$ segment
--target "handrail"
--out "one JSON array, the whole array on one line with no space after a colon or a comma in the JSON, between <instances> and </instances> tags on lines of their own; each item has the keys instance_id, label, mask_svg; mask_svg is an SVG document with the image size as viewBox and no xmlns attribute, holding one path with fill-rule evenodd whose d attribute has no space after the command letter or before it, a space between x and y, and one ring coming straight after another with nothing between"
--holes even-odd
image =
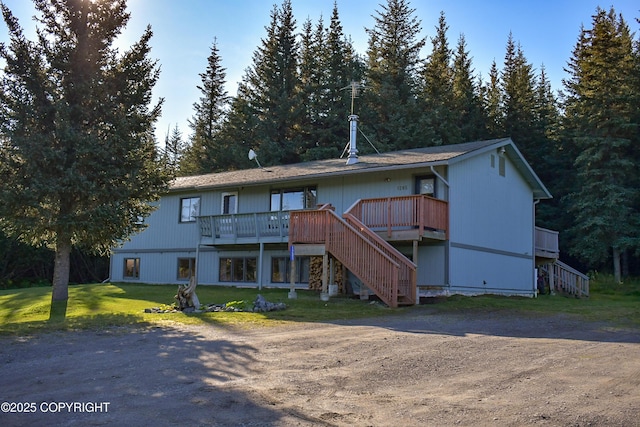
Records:
<instances>
[{"instance_id":1,"label":"handrail","mask_svg":"<svg viewBox=\"0 0 640 427\"><path fill-rule=\"evenodd\" d=\"M310 243L325 244L328 251L344 264L348 269L374 291L387 304L392 307L398 307L398 292L400 276L400 265L391 257L365 237L361 232L329 209L309 211L292 211L290 216L289 239L289 244L302 243Z\"/></svg>"},{"instance_id":2,"label":"handrail","mask_svg":"<svg viewBox=\"0 0 640 427\"><path fill-rule=\"evenodd\" d=\"M417 228L421 230L428 230L443 231L448 239L449 220L448 211L448 202L443 200L423 195L403 196L366 199L359 199L345 212L357 218L368 227L374 230L386 230L388 235L391 236L392 230L400 228Z\"/></svg>"},{"instance_id":3,"label":"handrail","mask_svg":"<svg viewBox=\"0 0 640 427\"><path fill-rule=\"evenodd\" d=\"M392 259L399 265L399 295L402 295L407 303L412 304L416 303L417 266L394 247L371 230L354 216L345 212L343 216L346 221L359 230L362 235Z\"/></svg>"},{"instance_id":4,"label":"handrail","mask_svg":"<svg viewBox=\"0 0 640 427\"><path fill-rule=\"evenodd\" d=\"M542 271L546 271L552 281L553 285L551 290L561 291L571 295L575 295L579 297L585 296L589 297L589 277L557 259L554 263L550 264L551 268L542 267Z\"/></svg>"}]
</instances>

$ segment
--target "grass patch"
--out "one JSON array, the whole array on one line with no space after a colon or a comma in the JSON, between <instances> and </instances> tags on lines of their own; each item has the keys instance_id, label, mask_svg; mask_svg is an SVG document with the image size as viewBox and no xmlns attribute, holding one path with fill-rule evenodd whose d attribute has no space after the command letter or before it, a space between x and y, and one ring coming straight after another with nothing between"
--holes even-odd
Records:
<instances>
[{"instance_id":1,"label":"grass patch","mask_svg":"<svg viewBox=\"0 0 640 427\"><path fill-rule=\"evenodd\" d=\"M605 322L622 327L640 328L640 278L629 278L620 284L616 284L611 275L596 275L590 282L590 296L586 298L578 298L560 295L541 295L536 298L512 297L504 297L489 295L473 297L453 296L435 305L437 311L454 312L494 312L498 311L513 312L534 315L547 315L561 313L578 316L584 320Z\"/></svg>"},{"instance_id":2,"label":"grass patch","mask_svg":"<svg viewBox=\"0 0 640 427\"><path fill-rule=\"evenodd\" d=\"M376 316L396 312L380 304L371 304L344 297L333 298L327 302L320 301L318 292L298 290L296 300L288 300L288 289L264 289L211 286L199 286L196 292L202 304L225 304L231 302L235 305L252 306L253 301L260 292L269 302L285 302L287 310L264 313L241 312L181 313L144 313L145 308L160 307L173 304L177 285L114 284L70 285L68 303L64 320L55 317L50 320L51 288L31 288L0 291L0 334L21 334L39 331L82 329L99 329L117 326L143 326L181 324L192 325L214 324L225 327L246 327L265 326L290 321L318 322Z\"/></svg>"},{"instance_id":3,"label":"grass patch","mask_svg":"<svg viewBox=\"0 0 640 427\"><path fill-rule=\"evenodd\" d=\"M69 286L69 300L67 306L58 309L66 310L64 319L54 317L50 319L51 289L42 287L5 290L0 290L0 334L22 334L60 330L85 329L99 329L117 326L142 326L182 324L191 325L215 324L222 327L235 328L268 326L292 321L323 322L380 316L410 312L447 313L482 313L499 312L532 315L544 315L562 313L578 316L586 320L606 322L625 327L640 328L640 279L631 279L617 285L610 276L598 276L591 281L591 297L580 299L556 295L543 295L536 298L485 296L471 297L453 296L432 304L395 309L388 308L381 304L365 302L347 297L334 297L326 302L320 300L318 291L298 291L296 300L288 300L288 289L264 289L209 286L200 286L197 291L200 301L204 304L232 302L236 305L250 305L259 292L270 302L285 302L287 310L264 313L240 312L184 313L144 313L144 309L172 304L177 285L112 284L74 285Z\"/></svg>"}]
</instances>

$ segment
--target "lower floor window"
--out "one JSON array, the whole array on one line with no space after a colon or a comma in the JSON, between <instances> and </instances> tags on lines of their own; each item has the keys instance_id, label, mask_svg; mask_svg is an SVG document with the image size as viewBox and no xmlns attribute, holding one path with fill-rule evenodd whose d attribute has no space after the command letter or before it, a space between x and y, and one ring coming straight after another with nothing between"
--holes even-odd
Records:
<instances>
[{"instance_id":1,"label":"lower floor window","mask_svg":"<svg viewBox=\"0 0 640 427\"><path fill-rule=\"evenodd\" d=\"M220 267L219 280L222 282L257 282L257 258L241 257L236 258L220 258Z\"/></svg>"},{"instance_id":2,"label":"lower floor window","mask_svg":"<svg viewBox=\"0 0 640 427\"><path fill-rule=\"evenodd\" d=\"M289 283L291 280L290 274L291 270L291 262L289 257L273 257L271 267L271 283ZM309 283L310 257L295 257L296 269L294 281L297 283Z\"/></svg>"},{"instance_id":3,"label":"lower floor window","mask_svg":"<svg viewBox=\"0 0 640 427\"><path fill-rule=\"evenodd\" d=\"M139 279L140 275L140 258L126 258L124 261L124 278L135 279Z\"/></svg>"},{"instance_id":4,"label":"lower floor window","mask_svg":"<svg viewBox=\"0 0 640 427\"><path fill-rule=\"evenodd\" d=\"M178 280L189 280L192 276L196 276L195 275L196 258L178 258L178 274L177 276Z\"/></svg>"}]
</instances>

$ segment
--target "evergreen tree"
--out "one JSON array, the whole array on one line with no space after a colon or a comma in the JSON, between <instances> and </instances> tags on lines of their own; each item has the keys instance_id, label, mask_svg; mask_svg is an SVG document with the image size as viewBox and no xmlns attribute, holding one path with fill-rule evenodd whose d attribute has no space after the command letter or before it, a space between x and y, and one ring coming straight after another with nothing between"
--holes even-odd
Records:
<instances>
[{"instance_id":1,"label":"evergreen tree","mask_svg":"<svg viewBox=\"0 0 640 427\"><path fill-rule=\"evenodd\" d=\"M326 113L323 100L326 96L326 81L324 77L323 56L325 37L325 30L322 18L321 17L315 29L310 18L304 22L301 36L300 51L300 91L301 101L304 108L304 115L300 132L300 136L303 146L301 154L308 154L309 149L313 148L321 137L321 120Z\"/></svg>"},{"instance_id":2,"label":"evergreen tree","mask_svg":"<svg viewBox=\"0 0 640 427\"><path fill-rule=\"evenodd\" d=\"M121 55L112 45L129 18L124 0L67 1L35 0L35 7L40 16L37 42L26 40L18 21L4 4L0 6L9 31L10 44L0 46L0 56L5 64L0 81L0 225L6 233L33 244L46 244L55 249L55 264L53 278L52 303L67 302L71 251L74 246L105 252L145 226L140 220L150 214L152 206L148 203L166 189L170 178L153 138L154 124L160 113L161 102L150 107L152 90L160 74L156 62L149 59L151 29L147 28L138 42Z\"/></svg>"},{"instance_id":3,"label":"evergreen tree","mask_svg":"<svg viewBox=\"0 0 640 427\"><path fill-rule=\"evenodd\" d=\"M598 7L592 21L592 29L582 29L569 64L570 79L565 81L567 122L574 147L578 188L571 196L571 211L575 216L573 253L597 268L607 259L613 259L613 268L616 280L621 281L621 255L627 249L637 247L640 227L640 186L638 170L640 163L640 150L638 114L637 65L634 61L632 37L625 21L616 15L613 8L608 12Z\"/></svg>"},{"instance_id":4,"label":"evergreen tree","mask_svg":"<svg viewBox=\"0 0 640 427\"><path fill-rule=\"evenodd\" d=\"M248 110L244 111L255 118L247 126L255 125L255 129L245 128L247 137L251 137L250 143L261 157L263 164L281 164L294 163L300 161L300 128L304 115L304 110L301 102L298 69L298 45L295 32L296 22L294 18L290 0L284 0L281 8L273 7L271 14L271 21L267 31L267 35L253 55L253 64L248 70L239 87L238 96L245 98L240 102Z\"/></svg>"},{"instance_id":5,"label":"evergreen tree","mask_svg":"<svg viewBox=\"0 0 640 427\"><path fill-rule=\"evenodd\" d=\"M508 38L504 66L502 73L502 100L504 133L514 140L522 153L529 162L535 162L535 157L531 154L535 149L535 143L533 135L533 124L535 119L534 106L534 99L535 77L531 64L528 63L520 46L515 44L511 32Z\"/></svg>"},{"instance_id":6,"label":"evergreen tree","mask_svg":"<svg viewBox=\"0 0 640 427\"><path fill-rule=\"evenodd\" d=\"M492 63L489 74L489 80L483 90L483 99L484 109L486 116L487 137L491 138L498 138L505 137L505 132L503 112L502 101L502 93L500 85L500 74L495 59Z\"/></svg>"},{"instance_id":7,"label":"evergreen tree","mask_svg":"<svg viewBox=\"0 0 640 427\"><path fill-rule=\"evenodd\" d=\"M444 13L441 12L438 25L436 35L432 40L432 51L427 60L423 75L423 86L422 94L425 105L427 119L435 133L434 139L428 145L446 145L462 142L462 135L457 121L458 117L455 104L453 86L452 52L448 45L447 32L448 28Z\"/></svg>"},{"instance_id":8,"label":"evergreen tree","mask_svg":"<svg viewBox=\"0 0 640 427\"><path fill-rule=\"evenodd\" d=\"M460 140L464 142L479 140L485 137L486 133L486 120L479 88L474 81L472 65L471 59L467 50L466 41L464 35L460 35L454 55L452 88L453 94L453 109L457 127L460 133Z\"/></svg>"},{"instance_id":9,"label":"evergreen tree","mask_svg":"<svg viewBox=\"0 0 640 427\"><path fill-rule=\"evenodd\" d=\"M338 157L349 138L349 127L347 119L350 112L350 91L345 89L353 81L359 82L362 78L362 65L354 50L351 42L345 38L339 16L337 5L335 2L330 23L327 32L321 32L319 23L314 40L320 60L315 65L320 68L320 85L317 109L317 114L314 121L314 128L307 145L307 150L303 155L303 159L308 160Z\"/></svg>"},{"instance_id":10,"label":"evergreen tree","mask_svg":"<svg viewBox=\"0 0 640 427\"><path fill-rule=\"evenodd\" d=\"M361 120L364 128L371 130L377 147L381 150L389 150L418 147L432 139L424 123L417 99L419 70L422 64L419 55L426 39L418 37L421 29L420 22L406 0L388 0L374 16L375 24L373 28L366 30L369 36L367 54L367 66L365 82L366 88L362 95Z\"/></svg>"},{"instance_id":11,"label":"evergreen tree","mask_svg":"<svg viewBox=\"0 0 640 427\"><path fill-rule=\"evenodd\" d=\"M221 59L215 39L211 48L207 67L204 73L200 73L201 83L197 87L201 94L198 102L193 104L194 114L189 123L192 133L189 146L186 150L180 164L180 175L188 175L223 171L229 168L230 153L228 143L220 137L221 128L226 118L229 100L225 87L226 70L221 66Z\"/></svg>"},{"instance_id":12,"label":"evergreen tree","mask_svg":"<svg viewBox=\"0 0 640 427\"><path fill-rule=\"evenodd\" d=\"M165 153L166 161L168 165L172 170L176 170L179 166L182 157L185 151L185 143L182 138L182 134L177 124L176 124L174 128L166 135L165 140Z\"/></svg>"}]
</instances>

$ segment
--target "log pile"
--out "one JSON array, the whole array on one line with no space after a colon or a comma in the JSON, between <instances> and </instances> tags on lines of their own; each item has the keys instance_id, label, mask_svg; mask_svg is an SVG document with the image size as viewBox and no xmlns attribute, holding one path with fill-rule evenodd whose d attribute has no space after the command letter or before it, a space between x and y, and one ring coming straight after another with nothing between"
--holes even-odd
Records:
<instances>
[{"instance_id":1,"label":"log pile","mask_svg":"<svg viewBox=\"0 0 640 427\"><path fill-rule=\"evenodd\" d=\"M323 257L319 256L313 256L310 260L309 285L309 289L321 291L322 287ZM343 278L344 274L343 264L334 258L333 262L334 268L334 284L338 285L338 293L342 294L345 293L344 282ZM327 276L327 280L330 280L331 275L328 268Z\"/></svg>"}]
</instances>

